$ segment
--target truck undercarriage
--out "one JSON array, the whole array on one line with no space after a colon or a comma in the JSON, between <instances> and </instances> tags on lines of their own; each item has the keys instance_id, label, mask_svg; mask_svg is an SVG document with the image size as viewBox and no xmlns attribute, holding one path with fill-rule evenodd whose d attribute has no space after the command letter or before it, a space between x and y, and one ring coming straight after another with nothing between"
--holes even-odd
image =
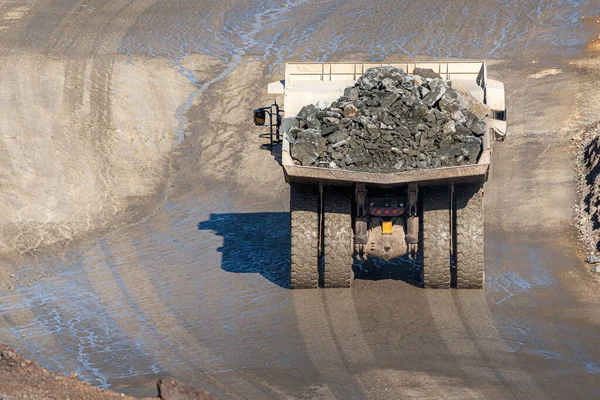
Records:
<instances>
[{"instance_id":1,"label":"truck undercarriage","mask_svg":"<svg viewBox=\"0 0 600 400\"><path fill-rule=\"evenodd\" d=\"M454 183L419 187L414 184L385 189L358 183L353 186L319 185L290 182L291 239L291 288L350 287L353 277L352 267L355 259L373 257L389 260L406 256L422 263L422 281L425 288L448 288L452 285L458 288L482 288L484 280L483 207L483 180L464 183Z\"/></svg>"}]
</instances>

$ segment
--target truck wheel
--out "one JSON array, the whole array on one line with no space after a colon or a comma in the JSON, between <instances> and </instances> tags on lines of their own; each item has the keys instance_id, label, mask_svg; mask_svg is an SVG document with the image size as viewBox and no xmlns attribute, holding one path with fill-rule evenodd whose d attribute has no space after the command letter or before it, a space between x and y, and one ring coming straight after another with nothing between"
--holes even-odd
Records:
<instances>
[{"instance_id":1,"label":"truck wheel","mask_svg":"<svg viewBox=\"0 0 600 400\"><path fill-rule=\"evenodd\" d=\"M482 181L478 183L455 185L456 212L456 283L458 289L479 289L483 288L484 280L484 239L483 186Z\"/></svg>"},{"instance_id":2,"label":"truck wheel","mask_svg":"<svg viewBox=\"0 0 600 400\"><path fill-rule=\"evenodd\" d=\"M423 212L422 223L422 248L423 260L422 279L424 288L446 289L450 287L451 280L450 267L451 242L450 223L451 219L450 206L450 192L448 187L444 186L437 186L424 188L421 195Z\"/></svg>"},{"instance_id":3,"label":"truck wheel","mask_svg":"<svg viewBox=\"0 0 600 400\"><path fill-rule=\"evenodd\" d=\"M291 183L290 188L291 243L291 269L290 284L292 289L306 289L318 287L319 231L318 198L319 199L318 187L314 186L302 185Z\"/></svg>"},{"instance_id":4,"label":"truck wheel","mask_svg":"<svg viewBox=\"0 0 600 400\"><path fill-rule=\"evenodd\" d=\"M351 197L335 188L331 188L325 192L324 201L324 251L323 284L325 288L349 288L354 278L354 274L352 269L354 249L353 241L352 217L351 213L352 201Z\"/></svg>"}]
</instances>

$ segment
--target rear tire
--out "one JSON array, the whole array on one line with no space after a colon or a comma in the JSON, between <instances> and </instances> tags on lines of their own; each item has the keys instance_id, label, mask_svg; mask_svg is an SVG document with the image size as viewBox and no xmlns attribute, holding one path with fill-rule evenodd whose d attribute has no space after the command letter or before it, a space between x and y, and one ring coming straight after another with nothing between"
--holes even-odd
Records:
<instances>
[{"instance_id":1,"label":"rear tire","mask_svg":"<svg viewBox=\"0 0 600 400\"><path fill-rule=\"evenodd\" d=\"M292 289L309 289L318 287L319 232L318 198L319 199L318 187L291 183L290 188L291 245L291 262L290 285Z\"/></svg>"},{"instance_id":2,"label":"rear tire","mask_svg":"<svg viewBox=\"0 0 600 400\"><path fill-rule=\"evenodd\" d=\"M484 284L484 223L483 200L483 182L479 182L471 184L455 185L456 201L456 267L457 271L456 276L456 284L458 289L482 289Z\"/></svg>"},{"instance_id":3,"label":"rear tire","mask_svg":"<svg viewBox=\"0 0 600 400\"><path fill-rule=\"evenodd\" d=\"M326 288L349 288L354 278L354 274L352 270L354 249L353 242L352 215L352 198L348 195L340 191L339 188L332 187L325 190L324 205L324 249L323 286Z\"/></svg>"},{"instance_id":4,"label":"rear tire","mask_svg":"<svg viewBox=\"0 0 600 400\"><path fill-rule=\"evenodd\" d=\"M434 186L423 189L421 194L423 214L422 223L422 247L423 261L422 280L424 288L446 289L450 287L451 280L450 267L451 242L450 223L451 219L450 204L450 194L449 187L445 186Z\"/></svg>"}]
</instances>

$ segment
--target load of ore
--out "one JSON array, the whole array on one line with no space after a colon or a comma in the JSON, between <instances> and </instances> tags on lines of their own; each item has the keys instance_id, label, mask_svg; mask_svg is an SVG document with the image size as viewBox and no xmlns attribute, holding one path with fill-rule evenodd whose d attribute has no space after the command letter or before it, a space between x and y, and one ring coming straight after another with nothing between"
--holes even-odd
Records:
<instances>
[{"instance_id":1,"label":"load of ore","mask_svg":"<svg viewBox=\"0 0 600 400\"><path fill-rule=\"evenodd\" d=\"M412 76L395 67L386 66L368 69L353 87L346 88L343 96L328 106L319 103L303 107L296 117L284 120L282 128L291 144L291 156L299 165L373 172L393 172L470 164L476 163L482 150L482 138L486 129L485 117L490 110L464 91L453 88L451 82L442 79L430 70L416 70Z\"/></svg>"}]
</instances>

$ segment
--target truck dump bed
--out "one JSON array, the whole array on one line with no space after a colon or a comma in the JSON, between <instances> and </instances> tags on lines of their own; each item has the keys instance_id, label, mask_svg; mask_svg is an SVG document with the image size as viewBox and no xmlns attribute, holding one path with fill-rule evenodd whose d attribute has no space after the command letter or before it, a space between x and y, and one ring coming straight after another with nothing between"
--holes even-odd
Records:
<instances>
[{"instance_id":1,"label":"truck dump bed","mask_svg":"<svg viewBox=\"0 0 600 400\"><path fill-rule=\"evenodd\" d=\"M345 88L353 85L366 69L386 65L398 67L411 74L415 68L429 68L440 74L444 79L459 83L482 103L487 99L485 91L487 83L485 62L409 62L392 64L370 63L286 63L285 81L269 84L269 93L284 94L285 118L295 116L305 104L313 104L320 100L331 102L342 96ZM491 159L489 121L486 121L487 128L483 140L483 150L477 164L427 169L419 169L394 173L374 173L337 169L310 167L295 165L290 153L290 142L284 137L282 145L282 164L287 181L319 182L340 184L357 182L385 186L418 182L422 184L434 184L439 181L452 180L462 181L487 175ZM504 107L502 94L502 104L495 107Z\"/></svg>"},{"instance_id":2,"label":"truck dump bed","mask_svg":"<svg viewBox=\"0 0 600 400\"><path fill-rule=\"evenodd\" d=\"M403 184L414 182L434 184L441 181L448 180L462 181L471 178L485 176L489 168L491 156L489 145L483 151L477 164L466 165L454 167L445 167L429 169L419 169L394 173L375 173L337 169L310 167L295 165L289 151L289 142L284 138L282 150L282 164L287 182L301 181L306 182L341 183L349 183L358 182L383 186ZM484 138L484 148L485 142L490 142Z\"/></svg>"}]
</instances>

